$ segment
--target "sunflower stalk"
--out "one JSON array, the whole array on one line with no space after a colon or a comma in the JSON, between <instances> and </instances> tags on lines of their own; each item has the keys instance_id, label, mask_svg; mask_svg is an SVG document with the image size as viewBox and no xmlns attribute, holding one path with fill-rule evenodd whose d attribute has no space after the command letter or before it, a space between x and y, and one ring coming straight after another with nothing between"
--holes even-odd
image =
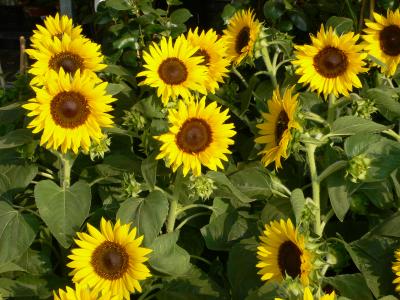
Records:
<instances>
[{"instance_id":1,"label":"sunflower stalk","mask_svg":"<svg viewBox=\"0 0 400 300\"><path fill-rule=\"evenodd\" d=\"M334 94L332 93L330 93L329 96L328 113L327 120L329 124L332 124L334 121L336 117L336 98Z\"/></svg>"},{"instance_id":2,"label":"sunflower stalk","mask_svg":"<svg viewBox=\"0 0 400 300\"><path fill-rule=\"evenodd\" d=\"M71 170L74 160L74 156L68 153L63 153L59 155L59 156L61 164L60 167L60 184L61 186L64 190L69 188L70 186L70 182Z\"/></svg>"},{"instance_id":3,"label":"sunflower stalk","mask_svg":"<svg viewBox=\"0 0 400 300\"><path fill-rule=\"evenodd\" d=\"M168 233L172 232L174 231L176 219L178 215L178 198L179 188L181 184L181 180L183 176L182 172L178 171L176 174L174 181L174 186L173 190L174 192L171 198L170 199L170 204L167 218L166 229Z\"/></svg>"},{"instance_id":4,"label":"sunflower stalk","mask_svg":"<svg viewBox=\"0 0 400 300\"><path fill-rule=\"evenodd\" d=\"M276 67L277 66L272 64L270 56L268 51L268 47L262 47L261 49L261 53L270 78L273 86L275 90L278 86L276 76L276 71L277 71Z\"/></svg>"}]
</instances>

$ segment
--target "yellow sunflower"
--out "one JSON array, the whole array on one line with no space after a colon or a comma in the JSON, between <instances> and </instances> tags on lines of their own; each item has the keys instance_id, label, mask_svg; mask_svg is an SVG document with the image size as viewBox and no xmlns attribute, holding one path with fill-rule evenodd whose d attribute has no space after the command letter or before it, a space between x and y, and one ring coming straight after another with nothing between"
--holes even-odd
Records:
<instances>
[{"instance_id":1,"label":"yellow sunflower","mask_svg":"<svg viewBox=\"0 0 400 300\"><path fill-rule=\"evenodd\" d=\"M252 10L241 10L235 13L229 21L228 27L224 30L224 34L223 39L227 45L227 51L228 57L232 60L235 65L238 65L244 58L249 57L251 58L253 55L254 46L261 30L261 23L257 20L256 20Z\"/></svg>"},{"instance_id":2,"label":"yellow sunflower","mask_svg":"<svg viewBox=\"0 0 400 300\"><path fill-rule=\"evenodd\" d=\"M46 144L46 148L51 148L57 150L61 145L61 150L65 153L68 149L72 149L76 154L81 146L87 153L91 144L91 139L97 142L104 136L100 128L112 126L112 116L107 113L113 110L110 103L117 100L106 94L107 83L103 82L97 85L88 74L82 74L78 70L73 78L67 74L61 69L59 73L51 73L48 78L46 88L40 88L34 87L36 94L36 98L30 99L28 104L22 106L29 111L28 116L32 116L33 120L29 123L28 128L33 128L33 133L37 133L43 130L40 142L41 145Z\"/></svg>"},{"instance_id":3,"label":"yellow sunflower","mask_svg":"<svg viewBox=\"0 0 400 300\"><path fill-rule=\"evenodd\" d=\"M198 48L191 45L184 36L179 36L173 44L171 37L167 40L164 36L159 44L153 43L149 48L149 52L144 52L143 57L146 64L144 66L147 70L140 72L137 76L142 76L147 77L139 84L144 85L148 85L157 89L157 96L162 98L162 101L166 106L171 97L174 101L179 96L185 99L189 98L191 94L191 90L206 94L205 82L207 78L207 67L202 64L204 60L203 57L195 56Z\"/></svg>"},{"instance_id":4,"label":"yellow sunflower","mask_svg":"<svg viewBox=\"0 0 400 300\"><path fill-rule=\"evenodd\" d=\"M395 288L396 292L400 292L400 250L399 248L396 252L395 250L395 262L393 262L392 266L392 270L394 273L396 277L393 281L394 285L395 283Z\"/></svg>"},{"instance_id":5,"label":"yellow sunflower","mask_svg":"<svg viewBox=\"0 0 400 300\"><path fill-rule=\"evenodd\" d=\"M400 62L400 10L398 9L394 11L387 10L387 18L379 14L375 13L373 15L376 22L368 20L365 23L367 27L364 31L367 34L362 36L366 43L365 49L369 52L370 55L376 58L386 65L381 67L381 71L392 77L396 71L397 67Z\"/></svg>"},{"instance_id":6,"label":"yellow sunflower","mask_svg":"<svg viewBox=\"0 0 400 300\"><path fill-rule=\"evenodd\" d=\"M281 95L278 88L273 93L272 99L268 103L268 113L263 113L264 123L257 125L260 130L259 132L260 136L255 139L255 142L261 144L266 144L263 150L259 154L263 155L262 159L263 165L268 166L271 162L275 161L275 168L281 168L281 157L286 158L288 157L288 148L289 144L292 139L292 129L302 130L301 126L296 120L296 115L298 107L298 101L297 103L298 94L292 95L293 87L285 90L283 97Z\"/></svg>"},{"instance_id":7,"label":"yellow sunflower","mask_svg":"<svg viewBox=\"0 0 400 300\"><path fill-rule=\"evenodd\" d=\"M326 32L321 24L321 28L316 37L311 35L312 45L294 46L297 50L295 52L296 60L292 63L298 67L296 73L300 75L299 83L309 83L311 90L315 90L322 93L326 96L332 93L337 97L341 94L347 96L353 87L360 88L362 85L357 75L358 73L366 71L364 60L368 54L362 52L363 46L355 44L360 37L352 32L338 36L331 27Z\"/></svg>"},{"instance_id":8,"label":"yellow sunflower","mask_svg":"<svg viewBox=\"0 0 400 300\"><path fill-rule=\"evenodd\" d=\"M114 227L111 222L102 218L100 226L100 231L89 224L87 225L89 234L81 232L77 233L78 237L75 241L79 247L71 250L72 254L67 257L73 261L66 265L74 269L71 273L74 282L88 285L95 292L110 291L113 296L117 296L121 299L130 299L130 294L136 290L140 293L142 290L139 281L147 278L151 276L149 269L144 263L149 258L145 256L153 250L141 247L143 236L136 238L136 226L131 231L130 224L121 225L118 219Z\"/></svg>"},{"instance_id":9,"label":"yellow sunflower","mask_svg":"<svg viewBox=\"0 0 400 300\"><path fill-rule=\"evenodd\" d=\"M61 68L66 72L73 75L79 69L81 73L88 72L95 80L97 78L94 72L104 69L106 65L102 64L103 57L100 51L100 45L92 42L85 38L81 37L73 39L68 35L64 34L61 39L57 38L52 39L47 37L36 49L30 49L26 50L27 54L33 59L37 60L32 66L28 73L35 75L31 82L32 85L44 85L47 81L49 74L53 72L58 72Z\"/></svg>"},{"instance_id":10,"label":"yellow sunflower","mask_svg":"<svg viewBox=\"0 0 400 300\"><path fill-rule=\"evenodd\" d=\"M97 292L91 291L88 287L88 286L83 287L80 283L75 285L75 290L69 287L66 287L66 290L59 289L58 293L54 292L53 290L54 300L117 300L120 299L116 296L111 296L111 292L109 291L102 290L100 296Z\"/></svg>"},{"instance_id":11,"label":"yellow sunflower","mask_svg":"<svg viewBox=\"0 0 400 300\"><path fill-rule=\"evenodd\" d=\"M309 287L305 287L303 296L303 300L314 300L314 298ZM334 300L335 298L335 293L334 291L329 294L323 295L323 296L318 299L320 300ZM280 298L279 298L275 298L275 300L284 300Z\"/></svg>"},{"instance_id":12,"label":"yellow sunflower","mask_svg":"<svg viewBox=\"0 0 400 300\"><path fill-rule=\"evenodd\" d=\"M208 68L207 78L205 82L205 86L208 91L215 94L215 90L219 87L219 82L222 83L224 79L227 75L228 70L227 68L230 62L226 57L226 44L222 39L218 39L218 37L215 31L211 29L206 32L202 31L199 35L197 26L194 31L189 30L187 39L191 45L199 48L195 54L197 55L203 56L204 60L202 64L203 64Z\"/></svg>"},{"instance_id":13,"label":"yellow sunflower","mask_svg":"<svg viewBox=\"0 0 400 300\"><path fill-rule=\"evenodd\" d=\"M263 281L269 280L279 282L283 280L288 275L293 278L299 277L302 284L306 287L309 283L309 276L312 271L312 254L305 248L305 237L299 233L290 220L285 221L281 219L280 222L274 221L269 225L265 225L265 229L263 233L260 237L261 242L258 248L257 256L260 262L255 266L261 269L258 273Z\"/></svg>"},{"instance_id":14,"label":"yellow sunflower","mask_svg":"<svg viewBox=\"0 0 400 300\"><path fill-rule=\"evenodd\" d=\"M57 13L55 17L47 16L44 21L44 26L40 25L37 25L37 30L34 30L31 38L32 48L39 48L43 41L58 37L60 40L64 34L68 35L73 39L77 38L81 36L82 28L79 26L73 26L72 19L65 15L61 16Z\"/></svg>"},{"instance_id":15,"label":"yellow sunflower","mask_svg":"<svg viewBox=\"0 0 400 300\"><path fill-rule=\"evenodd\" d=\"M227 161L226 155L232 152L227 148L235 142L231 138L236 134L233 123L223 123L229 118L228 109L222 112L215 102L205 105L205 96L199 102L191 101L186 103L182 101L179 102L177 110L173 109L169 110L169 121L171 125L168 133L154 137L163 143L160 149L160 153L157 157L157 159L167 158L168 164L172 165L174 173L179 166L183 164L183 174L186 175L191 169L195 176L201 175L201 164L216 172L217 167L224 169L221 160Z\"/></svg>"}]
</instances>

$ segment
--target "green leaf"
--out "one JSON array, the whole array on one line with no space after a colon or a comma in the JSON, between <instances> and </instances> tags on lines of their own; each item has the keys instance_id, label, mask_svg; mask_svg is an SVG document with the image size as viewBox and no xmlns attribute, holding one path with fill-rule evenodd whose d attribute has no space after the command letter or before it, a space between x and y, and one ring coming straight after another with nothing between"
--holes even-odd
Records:
<instances>
[{"instance_id":1,"label":"green leaf","mask_svg":"<svg viewBox=\"0 0 400 300\"><path fill-rule=\"evenodd\" d=\"M242 300L248 295L250 291L260 286L261 284L260 277L257 273L258 271L256 267L257 261L256 253L257 251L257 243L254 238L252 239L244 240L232 247L229 254L227 265L227 275L231 285L232 297L233 300Z\"/></svg>"},{"instance_id":2,"label":"green leaf","mask_svg":"<svg viewBox=\"0 0 400 300\"><path fill-rule=\"evenodd\" d=\"M24 114L24 109L22 109L21 104L23 103L19 102L15 102L2 107L0 107L0 124L9 124L14 121L16 120Z\"/></svg>"},{"instance_id":3,"label":"green leaf","mask_svg":"<svg viewBox=\"0 0 400 300\"><path fill-rule=\"evenodd\" d=\"M173 6L182 4L182 2L178 0L167 0L167 4L170 6Z\"/></svg>"},{"instance_id":4,"label":"green leaf","mask_svg":"<svg viewBox=\"0 0 400 300\"><path fill-rule=\"evenodd\" d=\"M31 215L23 214L14 209L7 203L3 201L0 201L0 264L8 262L21 255L26 251L33 241L38 230L38 223L36 218Z\"/></svg>"},{"instance_id":5,"label":"green leaf","mask_svg":"<svg viewBox=\"0 0 400 300\"><path fill-rule=\"evenodd\" d=\"M338 291L341 296L346 297L350 299L355 299L372 300L374 299L368 287L362 274L357 273L355 274L349 274L337 275L333 277L325 277L324 283L331 285L336 291Z\"/></svg>"},{"instance_id":6,"label":"green leaf","mask_svg":"<svg viewBox=\"0 0 400 300\"><path fill-rule=\"evenodd\" d=\"M179 236L179 231L168 233L157 237L153 242L150 247L153 251L151 254L149 261L151 267L160 272L170 275L175 276L179 276L185 274L189 270L190 266L190 256L187 251L176 244Z\"/></svg>"},{"instance_id":7,"label":"green leaf","mask_svg":"<svg viewBox=\"0 0 400 300\"><path fill-rule=\"evenodd\" d=\"M353 20L348 18L342 17L333 16L329 18L326 23L326 28L331 27L333 27L338 34L340 35L348 32L353 31Z\"/></svg>"},{"instance_id":8,"label":"green leaf","mask_svg":"<svg viewBox=\"0 0 400 300\"><path fill-rule=\"evenodd\" d=\"M17 147L31 142L33 140L31 130L25 129L17 129L13 131L12 131L1 137L0 138L0 149L5 149Z\"/></svg>"},{"instance_id":9,"label":"green leaf","mask_svg":"<svg viewBox=\"0 0 400 300\"><path fill-rule=\"evenodd\" d=\"M7 278L0 278L0 295L7 298L17 299L19 298L26 299L48 299L51 295L51 293L47 286L47 281L41 278L27 274L18 278L14 280ZM21 298L25 296L27 298Z\"/></svg>"},{"instance_id":10,"label":"green leaf","mask_svg":"<svg viewBox=\"0 0 400 300\"><path fill-rule=\"evenodd\" d=\"M394 203L393 192L391 186L386 182L375 182L373 183L368 183L364 184L359 188L359 192L363 193L369 200L372 203L379 209L388 209L393 207Z\"/></svg>"},{"instance_id":11,"label":"green leaf","mask_svg":"<svg viewBox=\"0 0 400 300\"><path fill-rule=\"evenodd\" d=\"M289 17L292 22L298 29L302 31L307 32L309 28L308 23L307 17L305 13L303 11L299 10L293 10L289 12Z\"/></svg>"},{"instance_id":12,"label":"green leaf","mask_svg":"<svg viewBox=\"0 0 400 300\"><path fill-rule=\"evenodd\" d=\"M117 10L129 10L133 8L128 4L129 3L125 0L107 0L106 2L106 6L110 7Z\"/></svg>"},{"instance_id":13,"label":"green leaf","mask_svg":"<svg viewBox=\"0 0 400 300\"><path fill-rule=\"evenodd\" d=\"M257 168L247 168L238 171L229 176L229 179L234 187L235 187L241 192L250 198L254 198L257 196L263 196L263 198L267 198L271 196L271 185L272 185L270 176L262 172Z\"/></svg>"},{"instance_id":14,"label":"green leaf","mask_svg":"<svg viewBox=\"0 0 400 300\"><path fill-rule=\"evenodd\" d=\"M21 267L27 272L32 275L41 275L52 272L52 268L50 260L50 258L43 253L36 250L29 249L18 259L17 264Z\"/></svg>"},{"instance_id":15,"label":"green leaf","mask_svg":"<svg viewBox=\"0 0 400 300\"><path fill-rule=\"evenodd\" d=\"M267 20L271 20L273 22L277 21L284 13L285 11L285 6L283 3L272 0L268 0L270 1L265 2L263 9L264 15Z\"/></svg>"},{"instance_id":16,"label":"green leaf","mask_svg":"<svg viewBox=\"0 0 400 300\"><path fill-rule=\"evenodd\" d=\"M343 116L334 121L330 135L353 135L359 133L367 133L380 132L388 128L387 127L369 120L358 117L352 116Z\"/></svg>"},{"instance_id":17,"label":"green leaf","mask_svg":"<svg viewBox=\"0 0 400 300\"><path fill-rule=\"evenodd\" d=\"M152 191L154 189L156 182L158 160L156 160L157 152L155 152L142 161L141 167L142 175L146 182Z\"/></svg>"},{"instance_id":18,"label":"green leaf","mask_svg":"<svg viewBox=\"0 0 400 300\"><path fill-rule=\"evenodd\" d=\"M346 214L350 207L350 200L348 194L346 182L345 177L345 170L340 170L330 175L326 180L330 202L335 213L339 220L343 221Z\"/></svg>"},{"instance_id":19,"label":"green leaf","mask_svg":"<svg viewBox=\"0 0 400 300\"><path fill-rule=\"evenodd\" d=\"M107 94L111 95L115 95L119 93L124 90L124 86L122 84L108 83L106 88Z\"/></svg>"},{"instance_id":20,"label":"green leaf","mask_svg":"<svg viewBox=\"0 0 400 300\"><path fill-rule=\"evenodd\" d=\"M227 23L229 19L233 16L236 10L236 9L233 5L229 4L226 4L221 14L221 18L224 20L225 24Z\"/></svg>"},{"instance_id":21,"label":"green leaf","mask_svg":"<svg viewBox=\"0 0 400 300\"><path fill-rule=\"evenodd\" d=\"M394 89L389 89L385 90L374 88L367 91L368 98L374 101L376 106L381 114L386 118L391 121L396 120L400 118L400 104L398 101L398 96Z\"/></svg>"},{"instance_id":22,"label":"green leaf","mask_svg":"<svg viewBox=\"0 0 400 300\"><path fill-rule=\"evenodd\" d=\"M172 300L170 299L179 300L225 300L229 299L227 294L209 275L192 265L187 273L183 276L171 280L164 284L161 290L157 294L157 299L160 300Z\"/></svg>"},{"instance_id":23,"label":"green leaf","mask_svg":"<svg viewBox=\"0 0 400 300\"><path fill-rule=\"evenodd\" d=\"M168 212L168 200L164 194L160 191L152 191L145 199L141 198L137 199L130 198L122 203L117 213L117 218L121 219L121 221L125 223L132 222L133 226L137 227L139 235L144 235L144 244L149 245L152 243L159 233L166 219Z\"/></svg>"},{"instance_id":24,"label":"green leaf","mask_svg":"<svg viewBox=\"0 0 400 300\"><path fill-rule=\"evenodd\" d=\"M400 238L400 212L396 212L391 216L375 227L367 234L371 235L375 235L391 237Z\"/></svg>"},{"instance_id":25,"label":"green leaf","mask_svg":"<svg viewBox=\"0 0 400 300\"><path fill-rule=\"evenodd\" d=\"M131 76L131 73L125 68L119 65L107 65L107 67L102 72L109 73L121 76Z\"/></svg>"},{"instance_id":26,"label":"green leaf","mask_svg":"<svg viewBox=\"0 0 400 300\"><path fill-rule=\"evenodd\" d=\"M12 195L26 188L32 181L36 175L38 171L38 167L35 165L0 165L0 197L5 197L4 192Z\"/></svg>"},{"instance_id":27,"label":"green leaf","mask_svg":"<svg viewBox=\"0 0 400 300\"><path fill-rule=\"evenodd\" d=\"M20 271L24 272L27 271L20 266L14 263L10 262L5 262L0 264L0 274L2 273L9 272Z\"/></svg>"},{"instance_id":28,"label":"green leaf","mask_svg":"<svg viewBox=\"0 0 400 300\"><path fill-rule=\"evenodd\" d=\"M45 180L36 184L34 192L36 204L38 208L41 217L49 228L51 232L57 240L64 248L68 248L71 244L76 233L80 228L89 213L91 202L91 192L90 187L86 182L80 181L77 182L69 188L63 189L53 182L49 180Z\"/></svg>"},{"instance_id":29,"label":"green leaf","mask_svg":"<svg viewBox=\"0 0 400 300\"><path fill-rule=\"evenodd\" d=\"M260 288L250 293L248 297L245 298L245 300L258 300L275 299L279 296L281 296L278 292L279 288L279 284L277 283L272 282L268 282L264 284L263 284Z\"/></svg>"},{"instance_id":30,"label":"green leaf","mask_svg":"<svg viewBox=\"0 0 400 300\"><path fill-rule=\"evenodd\" d=\"M305 204L305 200L303 192L301 189L297 188L298 189L293 190L291 194L290 199L293 211L295 216L297 226L300 223Z\"/></svg>"},{"instance_id":31,"label":"green leaf","mask_svg":"<svg viewBox=\"0 0 400 300\"><path fill-rule=\"evenodd\" d=\"M171 22L175 24L182 24L186 22L192 15L188 9L184 8L181 8L176 10L171 13L170 18Z\"/></svg>"},{"instance_id":32,"label":"green leaf","mask_svg":"<svg viewBox=\"0 0 400 300\"><path fill-rule=\"evenodd\" d=\"M269 199L267 203L264 207L261 214L261 219L264 224L268 223L271 221L291 218L292 220L293 214L291 202L288 198L284 198L275 196Z\"/></svg>"}]
</instances>

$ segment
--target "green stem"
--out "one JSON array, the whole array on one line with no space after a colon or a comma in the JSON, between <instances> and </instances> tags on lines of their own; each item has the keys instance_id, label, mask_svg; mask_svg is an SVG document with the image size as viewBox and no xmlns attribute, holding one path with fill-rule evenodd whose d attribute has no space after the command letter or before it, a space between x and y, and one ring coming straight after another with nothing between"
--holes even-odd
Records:
<instances>
[{"instance_id":1,"label":"green stem","mask_svg":"<svg viewBox=\"0 0 400 300\"><path fill-rule=\"evenodd\" d=\"M234 65L233 67L232 65L232 70L234 73L241 81L246 88L248 88L248 84L244 77L241 74Z\"/></svg>"},{"instance_id":2,"label":"green stem","mask_svg":"<svg viewBox=\"0 0 400 300\"><path fill-rule=\"evenodd\" d=\"M53 175L43 172L40 172L40 170L37 174L49 179L53 180L55 179Z\"/></svg>"},{"instance_id":3,"label":"green stem","mask_svg":"<svg viewBox=\"0 0 400 300\"><path fill-rule=\"evenodd\" d=\"M316 208L315 213L314 227L314 231L318 236L322 236L321 223L320 200L320 183L318 177L315 159L315 151L317 147L316 145L307 143L306 146L306 150L311 178L312 191L314 204Z\"/></svg>"},{"instance_id":4,"label":"green stem","mask_svg":"<svg viewBox=\"0 0 400 300\"><path fill-rule=\"evenodd\" d=\"M170 205L167 220L166 228L168 233L169 233L174 231L175 223L177 215L178 200L174 196L174 198L170 200Z\"/></svg>"},{"instance_id":5,"label":"green stem","mask_svg":"<svg viewBox=\"0 0 400 300\"><path fill-rule=\"evenodd\" d=\"M192 219L197 217L200 216L207 215L210 213L208 212L201 212L190 216L185 219L177 226L176 230L180 229L181 228L188 222Z\"/></svg>"},{"instance_id":6,"label":"green stem","mask_svg":"<svg viewBox=\"0 0 400 300\"><path fill-rule=\"evenodd\" d=\"M268 50L268 47L262 47L261 52L264 62L271 80L272 84L275 90L278 86L276 76L276 68L272 64Z\"/></svg>"},{"instance_id":7,"label":"green stem","mask_svg":"<svg viewBox=\"0 0 400 300\"><path fill-rule=\"evenodd\" d=\"M304 112L304 118L318 123L323 125L327 125L327 121L317 114L310 112Z\"/></svg>"},{"instance_id":8,"label":"green stem","mask_svg":"<svg viewBox=\"0 0 400 300\"><path fill-rule=\"evenodd\" d=\"M343 160L340 160L328 166L318 177L318 182L321 182L335 172L341 169L342 169L348 165L348 162Z\"/></svg>"},{"instance_id":9,"label":"green stem","mask_svg":"<svg viewBox=\"0 0 400 300\"><path fill-rule=\"evenodd\" d=\"M368 0L362 0L361 4L360 13L358 28L358 31L356 32L361 32L363 27L364 21L364 13L366 6L366 1Z\"/></svg>"},{"instance_id":10,"label":"green stem","mask_svg":"<svg viewBox=\"0 0 400 300\"><path fill-rule=\"evenodd\" d=\"M336 105L335 107L336 98L334 94L332 92L329 96L328 113L327 120L329 124L332 124L336 117Z\"/></svg>"},{"instance_id":11,"label":"green stem","mask_svg":"<svg viewBox=\"0 0 400 300\"><path fill-rule=\"evenodd\" d=\"M334 212L332 208L328 213L324 218L324 219L321 224L321 231L322 233L326 225L332 216L334 216Z\"/></svg>"},{"instance_id":12,"label":"green stem","mask_svg":"<svg viewBox=\"0 0 400 300\"><path fill-rule=\"evenodd\" d=\"M190 258L192 258L203 262L210 266L212 265L212 263L206 259L202 257L194 255L190 255Z\"/></svg>"},{"instance_id":13,"label":"green stem","mask_svg":"<svg viewBox=\"0 0 400 300\"><path fill-rule=\"evenodd\" d=\"M204 208L214 211L216 210L212 207L207 205L201 204L191 204L186 206L185 206L177 210L177 215L178 215L187 210L193 208Z\"/></svg>"},{"instance_id":14,"label":"green stem","mask_svg":"<svg viewBox=\"0 0 400 300\"><path fill-rule=\"evenodd\" d=\"M142 293L138 299L138 300L142 300L146 299L147 296L155 290L158 289L160 289L164 286L161 284L156 284L152 286L148 289Z\"/></svg>"},{"instance_id":15,"label":"green stem","mask_svg":"<svg viewBox=\"0 0 400 300\"><path fill-rule=\"evenodd\" d=\"M391 129L387 129L389 130L385 130L382 132L394 138L399 142L400 142L400 135L396 133L396 132Z\"/></svg>"},{"instance_id":16,"label":"green stem","mask_svg":"<svg viewBox=\"0 0 400 300\"><path fill-rule=\"evenodd\" d=\"M67 153L65 154L60 154L61 166L60 173L60 184L64 190L69 188L70 186L70 180L71 170L73 163L74 159Z\"/></svg>"},{"instance_id":17,"label":"green stem","mask_svg":"<svg viewBox=\"0 0 400 300\"><path fill-rule=\"evenodd\" d=\"M374 18L373 14L375 10L375 0L370 0L370 11L369 18L370 20L374 20Z\"/></svg>"}]
</instances>

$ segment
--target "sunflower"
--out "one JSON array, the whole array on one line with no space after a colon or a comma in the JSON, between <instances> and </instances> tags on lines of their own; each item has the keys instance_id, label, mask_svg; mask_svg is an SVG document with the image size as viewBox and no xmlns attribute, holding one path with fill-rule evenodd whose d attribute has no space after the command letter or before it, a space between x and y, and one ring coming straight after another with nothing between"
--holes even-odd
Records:
<instances>
[{"instance_id":1,"label":"sunflower","mask_svg":"<svg viewBox=\"0 0 400 300\"><path fill-rule=\"evenodd\" d=\"M148 260L147 255L153 250L141 247L143 236L136 238L136 226L131 231L130 224L121 225L118 219L114 227L111 222L102 218L100 226L100 231L89 224L87 225L89 234L81 232L77 233L78 237L75 241L79 247L72 250L72 254L67 257L73 261L66 265L74 269L71 273L74 282L88 285L95 292L110 291L113 296L119 296L120 299L130 299L130 294L136 290L141 292L142 290L138 280L143 280L151 276L150 272L144 262Z\"/></svg>"},{"instance_id":2,"label":"sunflower","mask_svg":"<svg viewBox=\"0 0 400 300\"><path fill-rule=\"evenodd\" d=\"M309 287L305 287L303 296L303 300L314 300L314 298ZM318 299L320 300L334 300L335 298L335 293L334 291L329 294L323 295L323 296ZM275 298L275 300L284 300L280 298L279 298Z\"/></svg>"},{"instance_id":3,"label":"sunflower","mask_svg":"<svg viewBox=\"0 0 400 300\"><path fill-rule=\"evenodd\" d=\"M83 287L80 283L75 285L75 290L69 287L66 287L66 291L59 289L58 293L57 293L53 290L54 300L117 300L120 299L116 296L111 296L111 295L110 291L107 291L103 290L99 296L96 292L90 290L87 286Z\"/></svg>"},{"instance_id":4,"label":"sunflower","mask_svg":"<svg viewBox=\"0 0 400 300\"><path fill-rule=\"evenodd\" d=\"M369 52L370 55L376 58L386 65L381 67L382 71L391 77L396 71L397 67L400 62L400 10L398 9L394 11L387 10L387 18L379 14L375 13L373 15L376 22L368 20L365 23L367 27L364 31L367 34L362 36L366 43L365 49Z\"/></svg>"},{"instance_id":5,"label":"sunflower","mask_svg":"<svg viewBox=\"0 0 400 300\"><path fill-rule=\"evenodd\" d=\"M316 37L311 35L312 45L296 46L297 51L295 51L296 60L292 63L298 67L296 73L300 75L299 83L309 83L311 90L316 90L326 96L332 93L337 97L341 94L348 96L350 90L352 91L353 86L358 88L362 86L357 74L361 72L365 72L367 69L363 67L365 64L364 60L368 54L360 52L364 47L356 44L359 37L352 32L338 36L331 27L326 32L321 24L321 28Z\"/></svg>"},{"instance_id":6,"label":"sunflower","mask_svg":"<svg viewBox=\"0 0 400 300\"><path fill-rule=\"evenodd\" d=\"M144 66L147 70L140 72L137 76L142 76L147 77L139 84L144 85L148 85L157 89L157 96L162 98L162 101L166 106L170 98L175 99L179 96L185 99L189 98L191 94L191 90L206 94L206 89L204 85L207 78L207 67L201 64L204 62L203 57L194 55L198 49L189 43L183 35L176 39L174 45L171 38L167 40L164 36L159 44L153 43L149 48L149 52L144 52L143 57L146 64Z\"/></svg>"},{"instance_id":7,"label":"sunflower","mask_svg":"<svg viewBox=\"0 0 400 300\"><path fill-rule=\"evenodd\" d=\"M26 51L31 58L37 60L28 72L36 76L31 81L31 85L44 85L47 81L48 75L54 71L58 72L61 68L66 72L73 75L78 69L82 72L88 72L93 78L97 78L94 73L103 69L106 65L102 64L103 57L100 51L100 46L97 44L92 42L85 38L81 37L73 39L68 35L64 34L61 38L62 39L54 38L55 39L47 38L39 45L37 49L28 49Z\"/></svg>"},{"instance_id":8,"label":"sunflower","mask_svg":"<svg viewBox=\"0 0 400 300\"><path fill-rule=\"evenodd\" d=\"M104 136L100 127L111 127L112 123L112 116L108 114L112 109L110 103L117 100L106 94L107 83L104 82L97 85L88 74L81 74L79 70L72 78L61 69L59 73L50 73L46 88L34 88L37 97L32 99L22 107L30 111L27 116L34 116L33 120L29 123L28 128L33 128L33 132L37 133L43 130L40 142L41 145L46 144L46 148L50 148L57 150L61 145L61 150L65 153L68 149L72 149L76 154L80 146L87 152L91 144L91 139L97 142Z\"/></svg>"},{"instance_id":9,"label":"sunflower","mask_svg":"<svg viewBox=\"0 0 400 300\"><path fill-rule=\"evenodd\" d=\"M268 113L263 113L264 121L265 122L256 126L260 129L259 134L262 135L255 139L255 142L261 144L266 144L263 150L258 153L263 155L262 160L263 164L267 166L273 161L275 161L275 168L282 168L280 161L281 157L286 158L288 157L288 148L289 144L292 139L292 129L302 130L300 125L296 120L296 116L298 105L297 99L299 94L292 95L293 88L286 89L282 98L278 88L273 93L272 99L268 103Z\"/></svg>"},{"instance_id":10,"label":"sunflower","mask_svg":"<svg viewBox=\"0 0 400 300\"><path fill-rule=\"evenodd\" d=\"M253 49L259 34L261 30L261 23L257 20L256 20L252 10L241 10L235 13L229 21L228 27L224 30L224 34L223 38L227 45L227 53L228 55L235 65L238 65L244 58L253 56Z\"/></svg>"},{"instance_id":11,"label":"sunflower","mask_svg":"<svg viewBox=\"0 0 400 300\"><path fill-rule=\"evenodd\" d=\"M400 292L400 249L398 249L395 253L395 257L396 261L394 263L393 261L392 270L394 272L396 277L393 281L394 284L396 285L395 290L398 292Z\"/></svg>"},{"instance_id":12,"label":"sunflower","mask_svg":"<svg viewBox=\"0 0 400 300\"><path fill-rule=\"evenodd\" d=\"M201 175L201 163L212 170L216 171L218 167L224 169L221 160L227 161L226 154L232 153L227 148L235 142L230 138L235 135L234 127L232 123L223 123L229 118L228 109L222 112L215 102L205 105L205 96L199 102L195 101L186 102L180 100L177 110L173 109L169 110L169 121L171 125L168 133L154 137L163 143L160 150L160 154L155 158L160 159L166 157L169 165L171 163L174 173L182 163L184 176L191 170L195 176Z\"/></svg>"},{"instance_id":13,"label":"sunflower","mask_svg":"<svg viewBox=\"0 0 400 300\"><path fill-rule=\"evenodd\" d=\"M225 43L222 39L218 39L218 37L215 31L211 29L206 32L202 31L199 35L198 31L197 26L194 31L189 30L187 39L191 45L199 48L195 54L203 56L204 60L202 64L203 64L208 68L207 78L205 82L205 86L208 91L215 94L215 90L218 89L218 82L222 83L225 76L227 76L227 66L231 63L226 57L226 47Z\"/></svg>"},{"instance_id":14,"label":"sunflower","mask_svg":"<svg viewBox=\"0 0 400 300\"><path fill-rule=\"evenodd\" d=\"M260 238L261 242L257 252L259 261L256 267L260 268L258 274L262 275L261 280L270 280L280 282L288 275L293 278L299 277L302 284L306 287L309 283L309 276L312 270L312 254L305 248L305 237L299 233L289 218L286 223L282 218L280 222L272 221L270 225L266 225L263 234Z\"/></svg>"},{"instance_id":15,"label":"sunflower","mask_svg":"<svg viewBox=\"0 0 400 300\"><path fill-rule=\"evenodd\" d=\"M81 37L82 28L79 26L73 26L72 19L65 15L61 16L57 13L55 17L47 16L44 21L44 26L40 25L37 25L37 30L34 30L31 38L32 48L39 48L43 41L52 39L55 37L61 39L64 34L68 35L73 39Z\"/></svg>"}]
</instances>

